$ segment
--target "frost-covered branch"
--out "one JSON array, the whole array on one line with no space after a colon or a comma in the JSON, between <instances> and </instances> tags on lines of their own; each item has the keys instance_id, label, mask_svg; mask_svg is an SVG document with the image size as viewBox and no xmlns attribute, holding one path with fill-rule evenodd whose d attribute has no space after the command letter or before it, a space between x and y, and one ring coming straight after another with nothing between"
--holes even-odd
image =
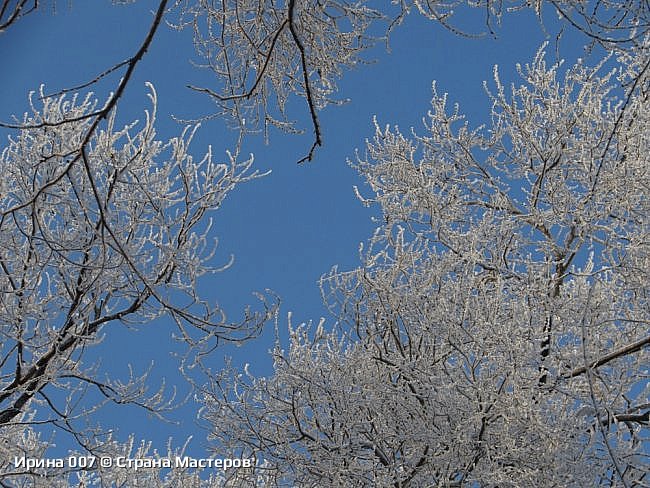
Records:
<instances>
[{"instance_id":1,"label":"frost-covered branch","mask_svg":"<svg viewBox=\"0 0 650 488\"><path fill-rule=\"evenodd\" d=\"M204 417L210 424L216 452L243 452L266 463L260 473L271 474L272 486L585 486L642 484L647 478L645 443L649 437L647 385L650 263L648 208L649 103L643 70L649 56L645 47L616 55L616 71L605 70L609 57L592 67L581 62L571 67L547 64L543 46L532 62L517 68L522 81L506 89L495 69L489 125L475 129L435 90L422 135L376 124L376 133L354 165L368 184L364 204L377 206L381 224L360 253L361 266L348 272L335 269L321 281L324 300L337 319L335 326L289 324L289 346L275 345L273 375L262 377L232 368L214 376L204 392Z\"/></svg>"},{"instance_id":2,"label":"frost-covered branch","mask_svg":"<svg viewBox=\"0 0 650 488\"><path fill-rule=\"evenodd\" d=\"M214 162L211 149L197 161L187 152L198 127L187 127L180 136L165 141L157 140L155 128L157 99L153 85L148 86L151 106L142 125L135 122L121 128L116 127L116 113L112 110L103 124L85 115L94 113L98 102L89 95L47 97L41 88L39 103L31 101L31 112L23 117L23 128L10 138L0 157L3 178L0 193L0 285L5 291L0 298L0 329L3 339L0 349L0 423L3 427L52 423L73 434L90 447L83 430L83 420L102 404L86 404L87 389L95 387L107 402L136 404L156 414L169 409L174 398L163 390L149 392L148 373L134 374L125 382L99 379L96 367L84 361L86 349L100 342L110 323L146 323L164 315L174 321L188 345L199 352L223 340L241 341L257 334L271 309L248 315L241 324L227 322L221 309L197 295L197 280L224 267L210 265L217 246L211 235L211 214L236 185L262 176L252 169L253 158L239 162L237 153L229 154L226 162Z\"/></svg>"}]
</instances>

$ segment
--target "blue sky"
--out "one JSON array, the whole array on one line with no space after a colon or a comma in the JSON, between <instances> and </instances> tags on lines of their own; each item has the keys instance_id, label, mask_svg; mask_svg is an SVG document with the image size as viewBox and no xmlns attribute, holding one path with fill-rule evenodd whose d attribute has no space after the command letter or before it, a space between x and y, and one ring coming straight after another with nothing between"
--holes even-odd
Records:
<instances>
[{"instance_id":1,"label":"blue sky","mask_svg":"<svg viewBox=\"0 0 650 488\"><path fill-rule=\"evenodd\" d=\"M295 323L328 315L320 301L317 279L335 264L346 270L358 265L358 245L373 233L372 211L361 206L354 195L352 185L363 185L345 161L373 135L372 116L376 116L380 124L397 124L406 132L411 125L420 130L431 96L431 81L436 79L439 93L448 92L450 102L458 102L473 126L486 121L490 105L482 86L483 80L491 80L493 64L499 64L504 81L515 80L514 63L529 61L546 37L530 12L506 16L496 38L468 39L453 34L415 14L393 33L390 54L381 45L370 54L377 61L347 73L341 83L340 97L352 99L346 106L326 108L320 115L324 144L311 164L295 165L311 145L311 132L306 105L293 102L291 115L307 130L304 136L289 136L272 132L269 146L254 138L246 142L243 153L254 152L257 170L273 170L270 176L237 187L215 216L215 234L221 240L216 260L226 262L232 253L236 257L233 268L202 281L202 293L220 303L232 319L236 319L245 305L256 302L251 292L271 289L282 298L282 317L292 310ZM113 5L107 0L60 2L55 11L50 5L20 21L0 37L1 80L0 121L27 110L27 93L44 82L49 92L85 82L112 65L132 55L144 38L157 3L146 0L124 5ZM209 77L191 67L188 61L194 54L189 32L180 33L163 26L136 72L118 109L123 121L141 118L147 104L145 82L150 80L157 88L159 103L158 134L165 139L180 133L181 127L169 116L188 117L209 113L209 99L186 89L185 84L209 84ZM170 355L172 326L164 320L133 332L111 325L105 341L93 352L102 360L103 370L124 376L128 362L141 370L154 362L153 376L172 385L180 381L175 360ZM152 439L155 448L163 450L170 435L178 445L193 434L190 452L198 456L204 453L204 432L195 424L196 404L189 403L170 416L179 425L160 423L134 408L109 407L97 419L106 427L114 428L123 440L132 432L139 439ZM268 374L271 362L266 353L272 345L272 334L238 348L225 348L216 352L212 361L217 368L225 354L233 355L235 364L250 362L252 373ZM218 157L231 147L235 136L218 121L204 123L192 147L198 156L210 144ZM102 100L118 80L114 76L93 89ZM576 55L579 44L565 37L562 52ZM58 449L66 450L75 444L61 434L55 440ZM481 29L483 17L464 19L464 26Z\"/></svg>"}]
</instances>

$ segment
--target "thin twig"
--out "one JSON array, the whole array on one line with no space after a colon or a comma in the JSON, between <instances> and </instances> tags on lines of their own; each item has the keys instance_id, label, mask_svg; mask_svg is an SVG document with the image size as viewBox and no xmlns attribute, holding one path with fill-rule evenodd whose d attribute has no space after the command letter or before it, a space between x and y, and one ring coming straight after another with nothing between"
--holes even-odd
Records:
<instances>
[{"instance_id":1,"label":"thin twig","mask_svg":"<svg viewBox=\"0 0 650 488\"><path fill-rule=\"evenodd\" d=\"M50 94L44 95L41 99L61 96L62 95L70 92L77 91L81 90L96 83L114 71L126 65L130 62L132 58L123 61L106 70L91 80L85 83L72 87L63 89L59 91Z\"/></svg>"},{"instance_id":2,"label":"thin twig","mask_svg":"<svg viewBox=\"0 0 650 488\"><path fill-rule=\"evenodd\" d=\"M35 0L33 5L30 9L25 12L21 14L23 8L27 2L27 0L20 0L15 6L13 11L6 21L0 25L0 33L19 18L30 13L38 8L38 0ZM0 12L0 19L6 11L6 9L9 4L9 0L6 0L4 3Z\"/></svg>"}]
</instances>

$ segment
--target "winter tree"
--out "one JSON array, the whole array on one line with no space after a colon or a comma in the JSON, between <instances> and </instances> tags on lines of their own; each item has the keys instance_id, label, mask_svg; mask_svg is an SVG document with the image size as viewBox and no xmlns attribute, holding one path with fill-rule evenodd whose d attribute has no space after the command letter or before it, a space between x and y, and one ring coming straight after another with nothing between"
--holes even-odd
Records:
<instances>
[{"instance_id":1,"label":"winter tree","mask_svg":"<svg viewBox=\"0 0 650 488\"><path fill-rule=\"evenodd\" d=\"M290 325L290 343L286 351L279 343L274 352L274 374L265 378L232 369L216 376L204 394L205 416L211 423L216 449L255 456L270 486L645 486L649 483L650 387L648 380L650 331L649 162L648 47L588 67L581 62L569 68L547 64L543 48L529 64L517 68L522 82L509 89L502 84L497 69L488 90L492 103L489 126L475 128L435 90L423 133L404 134L396 128L379 126L355 164L373 194L360 200L379 209L381 225L361 253L361 267L345 273L336 269L322 279L323 297L339 320L334 328Z\"/></svg>"},{"instance_id":2,"label":"winter tree","mask_svg":"<svg viewBox=\"0 0 650 488\"><path fill-rule=\"evenodd\" d=\"M0 160L2 175L0 227L1 308L2 320L0 419L2 445L15 455L36 455L43 446L29 426L48 424L72 434L80 445L92 453L103 448L102 430L86 429L87 417L105 402L136 404L157 415L174 403L173 391L151 391L146 372L127 379L100 378L94 365L83 360L87 349L101 340L108 325L119 321L125 324L147 323L164 314L177 323L179 336L194 348L213 347L214 340L241 340L256 334L266 315L251 314L240 324L229 324L213 298L201 297L196 292L197 278L220 269L210 264L216 244L211 234L211 214L236 185L261 175L251 170L252 158L241 161L233 153L226 162L214 162L211 150L196 160L187 152L197 126L166 142L156 139L156 91L149 85L150 107L142 124L133 123L119 129L115 123L116 111L110 112L103 127L97 127L92 117L98 102L91 97L48 97L41 91L39 104L32 93L31 113L25 115L17 134L3 151ZM102 400L89 406L82 399L94 389ZM11 458L3 454L0 470L11 473Z\"/></svg>"},{"instance_id":3,"label":"winter tree","mask_svg":"<svg viewBox=\"0 0 650 488\"><path fill-rule=\"evenodd\" d=\"M111 328L121 324L131 327L165 316L176 324L178 338L188 347L187 360L223 341L243 341L256 335L268 317L265 303L259 312L247 311L239 324L227 320L215 297L199 296L196 283L204 275L221 271L231 263L214 258L217 243L212 228L212 216L233 187L262 175L252 169L253 157L240 158L238 146L220 163L210 149L196 159L188 151L199 125L185 127L178 136L164 141L156 136L157 96L152 83L147 85L149 104L142 121L118 126L117 106L134 71L151 44L164 15L167 1L161 2L142 44L130 58L78 89L85 89L117 69L125 70L114 91L102 103L92 94L46 93L44 87L29 96L29 111L12 123L1 124L10 134L0 153L0 287L0 331L0 483L4 486L88 486L97 483L137 486L154 486L142 478L145 474L116 469L88 473L84 466L47 469L16 465L16 458L47 459L53 433L69 434L79 448L77 454L88 456L145 456L151 446L134 447L134 438L120 444L111 434L112 428L98 422L98 413L106 403L135 405L160 418L183 399L175 398L176 385L154 385L149 378L150 371L130 371L130 377L109 377L95 360L88 360L88 350L100 343ZM160 477L158 472L148 473L166 486L190 486L178 479L199 479L186 469ZM18 21L25 2L18 2L10 21ZM10 2L5 2L0 13L4 15ZM183 452L170 446L168 454Z\"/></svg>"},{"instance_id":4,"label":"winter tree","mask_svg":"<svg viewBox=\"0 0 650 488\"><path fill-rule=\"evenodd\" d=\"M25 117L1 125L11 133L0 155L0 305L0 485L5 486L387 486L518 485L530 486L641 485L648 482L648 268L648 5L644 1L398 2L379 8L362 1L281 2L161 0L143 42L129 57L69 91L32 94ZM339 102L337 83L347 70L366 62L368 49L384 39L413 11L456 31L455 19L466 12L484 16L487 32L497 32L501 17L519 9L533 9L543 27L550 17L584 33L594 53L608 53L601 63L582 62L569 69L546 64L543 51L520 72L524 83L508 92L496 72L489 89L493 107L489 126L473 128L435 92L424 135L404 135L395 128L380 128L355 165L373 192L361 201L380 210L382 223L361 254L362 266L350 272L333 271L322 283L323 295L337 318L336 327L292 327L289 349L276 345L274 374L264 379L230 368L207 377L201 414L210 424L216 455L256 460L257 468L217 474L184 469L136 471L123 468L46 470L15 468L14 457L45 458L50 446L43 428L71 434L81 455L162 459L183 455L184 448L170 445L164 453L132 438L120 442L95 420L103 403L134 404L158 416L174 405L173 389L154 389L145 371L124 379L99 376L87 353L117 324L142 324L164 315L172 319L189 350L204 353L223 340L240 341L250 338L275 311L274 303L231 324L212 298L198 295L197 279L225 264L215 262L211 214L236 185L260 176L239 152L250 133L275 128L295 133L303 129L287 111L292 97L302 98L313 139L300 161L311 160L322 141L319 112ZM196 159L188 152L197 124L166 141L156 137L157 95L149 84L150 105L142 123L118 124L117 106L163 23L192 30L197 56L214 76L214 85L189 86L215 103L196 119L223 117L241 133L240 144L217 163L211 150ZM37 1L0 1L0 35L44 4ZM117 75L114 92L105 97L82 94Z\"/></svg>"},{"instance_id":5,"label":"winter tree","mask_svg":"<svg viewBox=\"0 0 650 488\"><path fill-rule=\"evenodd\" d=\"M413 11L459 34L477 36L496 35L502 16L521 10L532 9L543 27L547 21L555 22L559 16L569 26L586 34L591 43L611 49L625 49L643 44L650 20L650 9L644 0L604 1L553 0L549 1L454 0L449 2L428 1L393 1L391 6L376 6L364 0L348 0L266 2L257 0L222 0L218 2L179 0L181 8L176 25L178 29L188 28L192 30L200 67L209 71L214 77L214 85L189 88L206 94L216 104L215 112L206 112L206 116L225 116L233 126L244 132L263 130L266 135L271 127L291 132L302 131L287 113L286 106L292 95L304 99L313 132L313 143L301 161L312 160L316 148L323 143L318 113L326 106L346 102L337 97L338 83L345 71L368 62L368 50L379 41L388 43L392 31ZM466 32L456 25L456 18L472 17L485 24L484 30Z\"/></svg>"}]
</instances>

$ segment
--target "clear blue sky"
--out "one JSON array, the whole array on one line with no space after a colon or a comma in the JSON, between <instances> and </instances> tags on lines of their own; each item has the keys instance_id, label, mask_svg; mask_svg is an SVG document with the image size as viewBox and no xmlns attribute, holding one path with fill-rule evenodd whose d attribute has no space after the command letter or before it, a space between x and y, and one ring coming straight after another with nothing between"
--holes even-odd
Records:
<instances>
[{"instance_id":1,"label":"clear blue sky","mask_svg":"<svg viewBox=\"0 0 650 488\"><path fill-rule=\"evenodd\" d=\"M250 139L243 152L255 152L257 169L273 171L268 177L237 187L216 215L214 230L221 242L216 258L224 262L234 253L234 267L201 283L203 295L216 299L234 320L247 303L254 303L252 292L269 288L282 298L282 316L292 309L295 323L326 316L316 281L335 264L346 270L358 265L358 247L373 231L372 210L361 207L351 188L361 183L346 162L373 132L372 117L376 115L380 124L398 124L404 131L413 126L420 130L431 96L431 81L437 79L439 92L449 92L450 102L458 101L473 126L485 122L490 105L483 91L482 80L491 80L493 64L499 64L504 81L515 80L514 63L529 61L545 37L531 13L507 16L497 38L468 39L457 36L413 14L393 35L390 55L381 46L372 53L377 62L346 73L339 96L352 99L346 106L329 108L320 114L324 143L311 164L295 165L311 145L311 130L305 105L295 102L292 115L306 128L306 136L295 137L272 133L269 147ZM27 17L0 36L0 120L8 121L11 115L27 111L26 94L44 82L50 92L87 81L114 63L124 60L136 50L148 30L156 2L140 0L133 4L113 5L107 0L59 2L55 12L50 5ZM157 88L159 103L158 131L161 137L175 136L182 128L170 119L171 114L186 118L210 112L209 100L184 88L187 83L208 84L210 79L190 66L193 49L189 33L178 33L163 25L118 107L123 121L141 118L147 103L144 81L151 81ZM172 385L181 381L174 358L170 357L172 325L163 320L134 333L112 323L106 330L106 341L94 350L105 371L125 376L127 362L142 370L154 361L154 377ZM115 427L122 440L132 431L138 439L152 440L155 448L163 450L170 435L180 445L188 435L195 435L189 452L199 457L204 452L205 433L195 424L196 405L191 402L169 417L181 423L177 425L159 423L133 408L108 407L96 418L107 428ZM237 365L248 361L254 374L270 373L270 360L266 353L272 344L271 334L237 349L225 348L215 353L214 364L217 368L225 354L233 355ZM235 136L216 121L204 124L193 146L198 155L211 143L215 155L225 154ZM101 100L116 83L116 77L94 89ZM58 450L75 446L61 434L55 440ZM465 21L465 25L481 28L481 18ZM578 46L565 38L564 53Z\"/></svg>"}]
</instances>

